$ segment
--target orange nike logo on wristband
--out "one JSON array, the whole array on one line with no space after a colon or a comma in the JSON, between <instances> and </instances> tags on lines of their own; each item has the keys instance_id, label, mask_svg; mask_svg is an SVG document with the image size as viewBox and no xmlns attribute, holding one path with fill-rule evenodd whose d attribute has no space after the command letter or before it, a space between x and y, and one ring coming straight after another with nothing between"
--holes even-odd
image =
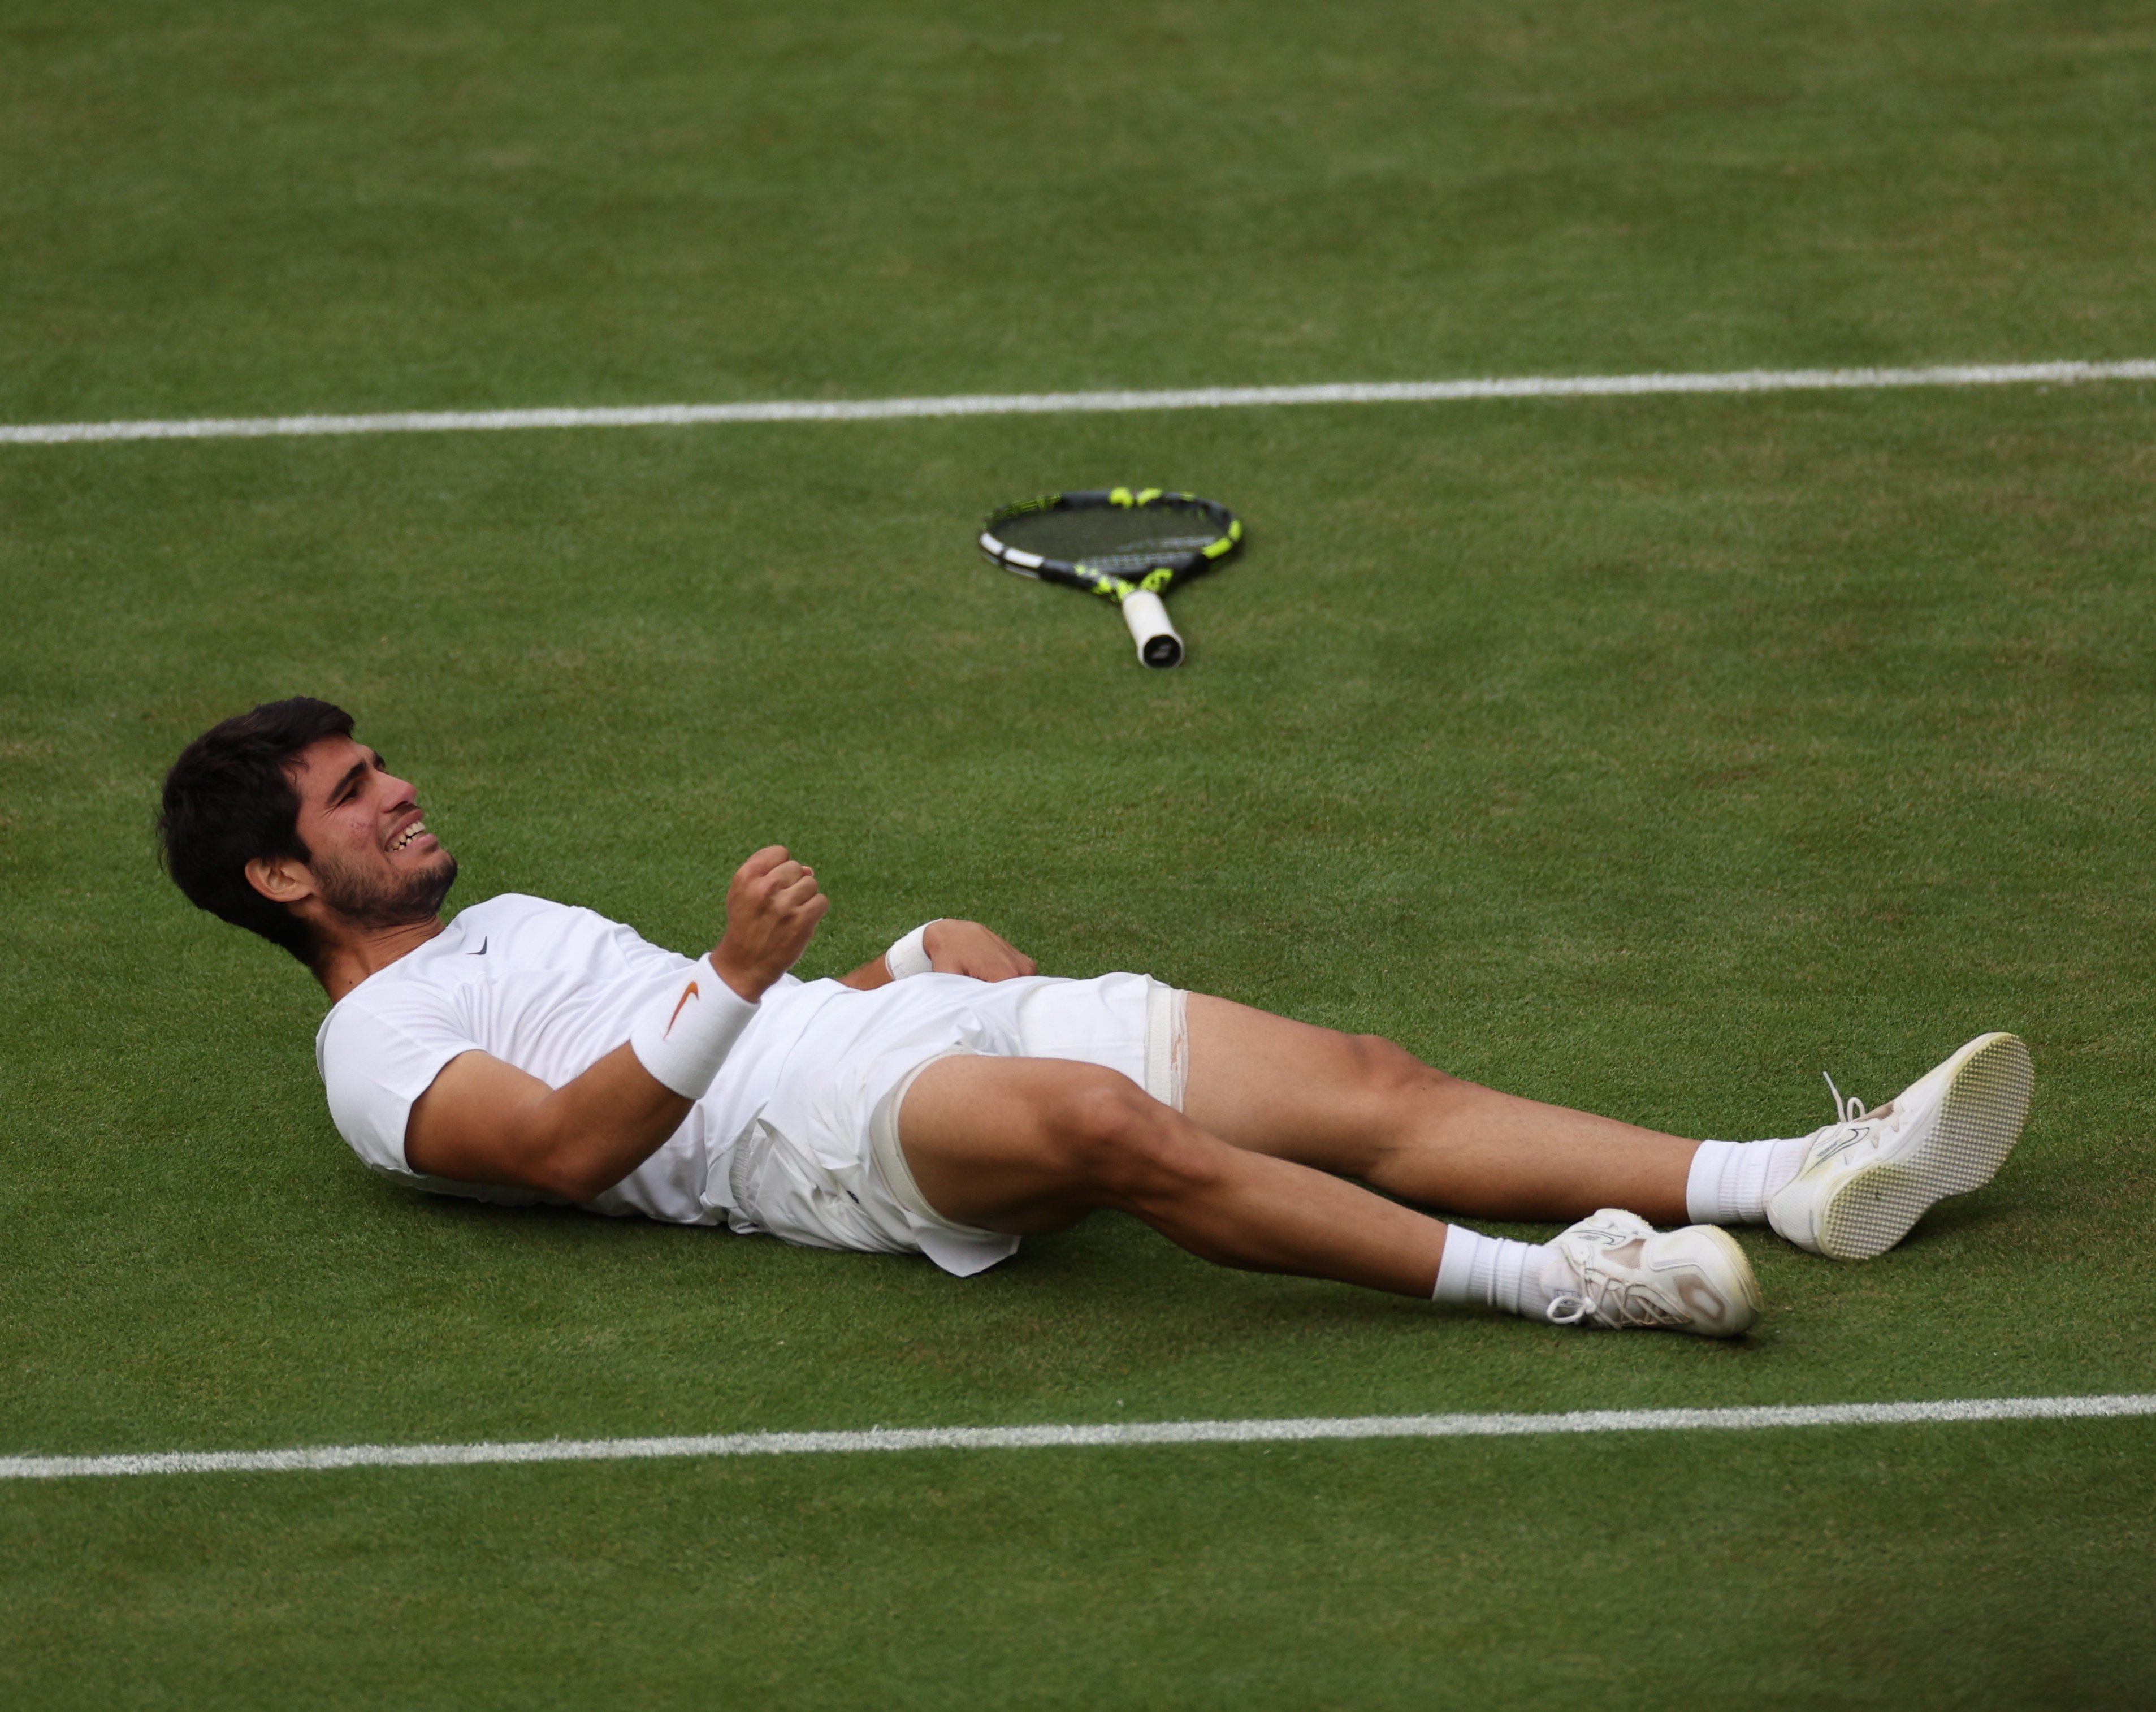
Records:
<instances>
[{"instance_id":1,"label":"orange nike logo on wristband","mask_svg":"<svg viewBox=\"0 0 2156 1712\"><path fill-rule=\"evenodd\" d=\"M682 1009L691 998L700 997L697 982L692 979L687 985L670 1018L669 1023L662 1038L670 1035L671 1028L678 1019Z\"/></svg>"}]
</instances>

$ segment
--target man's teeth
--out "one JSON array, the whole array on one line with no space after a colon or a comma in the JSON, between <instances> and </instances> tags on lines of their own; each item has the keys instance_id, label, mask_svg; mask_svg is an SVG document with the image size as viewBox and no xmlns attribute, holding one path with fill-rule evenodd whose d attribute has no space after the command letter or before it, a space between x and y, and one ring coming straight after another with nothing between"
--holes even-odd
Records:
<instances>
[{"instance_id":1,"label":"man's teeth","mask_svg":"<svg viewBox=\"0 0 2156 1712\"><path fill-rule=\"evenodd\" d=\"M393 852L403 850L411 842L427 830L423 820L415 822L393 842L391 847Z\"/></svg>"}]
</instances>

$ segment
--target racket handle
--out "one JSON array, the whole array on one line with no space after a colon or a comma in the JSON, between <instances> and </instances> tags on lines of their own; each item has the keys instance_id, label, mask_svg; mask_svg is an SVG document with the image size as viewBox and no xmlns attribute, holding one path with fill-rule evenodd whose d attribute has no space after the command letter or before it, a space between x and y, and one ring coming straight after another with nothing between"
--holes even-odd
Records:
<instances>
[{"instance_id":1,"label":"racket handle","mask_svg":"<svg viewBox=\"0 0 2156 1712\"><path fill-rule=\"evenodd\" d=\"M1181 664L1184 651L1183 641L1168 619L1164 603L1157 594L1139 589L1124 597L1120 605L1123 619L1136 643L1140 661L1147 667L1169 669Z\"/></svg>"}]
</instances>

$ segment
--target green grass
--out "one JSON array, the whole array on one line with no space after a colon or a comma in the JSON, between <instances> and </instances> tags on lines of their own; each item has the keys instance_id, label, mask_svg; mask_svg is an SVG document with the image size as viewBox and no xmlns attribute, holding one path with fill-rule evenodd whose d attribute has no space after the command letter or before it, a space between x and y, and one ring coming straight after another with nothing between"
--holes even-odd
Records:
<instances>
[{"instance_id":1,"label":"green grass","mask_svg":"<svg viewBox=\"0 0 2156 1712\"><path fill-rule=\"evenodd\" d=\"M1585 4L1584 0L1363 0L1347 7L1130 0L1091 5L801 0L780 8L693 4L270 3L17 0L0 23L0 419L865 393L2045 357L2141 357L2156 347L2156 131L2147 121L2156 23L2127 0Z\"/></svg>"},{"instance_id":2,"label":"green grass","mask_svg":"<svg viewBox=\"0 0 2156 1712\"><path fill-rule=\"evenodd\" d=\"M2156 1655L2145 1619L2153 1430L2144 1423L1942 1429L1781 1442L1283 1447L1242 1452L1043 1452L1019 1460L933 1453L852 1473L808 1463L239 1478L159 1492L85 1483L9 1499L45 1555L14 1586L18 1678L63 1682L85 1703L521 1708L537 1704L1175 1706L1670 1705L1708 1686L1763 1707L2143 1704ZM451 1555L454 1575L414 1573Z\"/></svg>"},{"instance_id":3,"label":"green grass","mask_svg":"<svg viewBox=\"0 0 2156 1712\"><path fill-rule=\"evenodd\" d=\"M2156 1390L2148 1119L2156 892L2148 869L2156 466L2143 390L2112 387L0 450L0 1453L921 1424L1833 1401ZM2156 32L2125 7L1176 8L1060 13L986 6L716 12L17 7L0 33L0 420L1674 368L2155 355L2149 157ZM2148 1425L2085 1423L1531 1442L1096 1452L59 1483L0 1487L0 1699L23 1706L1235 1705L1665 1704L1722 1687L1766 1704L2137 1704L2156 1694ZM321 996L289 959L187 910L155 871L146 827L162 769L196 730L255 699L306 690L352 707L465 860L460 901L523 888L595 906L685 949L707 942L739 855L776 838L809 854L837 902L806 972L849 968L925 914L978 914L1065 974L1122 967L1400 1041L1461 1074L1691 1134L1782 1134L1827 1116L1820 1068L1876 1102L1980 1027L2022 1031L2040 1072L2028 1140L1999 1180L1872 1266L1837 1268L1748 1232L1771 1313L1743 1345L1578 1335L1201 1266L1130 1223L1101 1218L963 1285L919 1262L413 1198L371 1179L330 1128L310 1058ZM966 542L988 504L1046 486L1127 480L1195 486L1245 512L1248 555L1174 599L1192 663L1145 675L1105 609L980 567Z\"/></svg>"}]
</instances>

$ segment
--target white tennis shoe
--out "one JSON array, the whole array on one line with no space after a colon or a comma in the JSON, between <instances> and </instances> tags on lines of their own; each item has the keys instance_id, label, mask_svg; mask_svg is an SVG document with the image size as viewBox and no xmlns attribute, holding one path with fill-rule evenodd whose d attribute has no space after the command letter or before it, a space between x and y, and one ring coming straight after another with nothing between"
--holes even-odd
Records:
<instances>
[{"instance_id":1,"label":"white tennis shoe","mask_svg":"<svg viewBox=\"0 0 2156 1712\"><path fill-rule=\"evenodd\" d=\"M1604 1208L1554 1238L1555 1257L1545 1267L1542 1283L1554 1293L1545 1315L1552 1324L1673 1329L1709 1337L1737 1337L1754 1324L1763 1304L1755 1278L1743 1252L1726 1232L1712 1226L1692 1226L1662 1233L1629 1211Z\"/></svg>"},{"instance_id":2,"label":"white tennis shoe","mask_svg":"<svg viewBox=\"0 0 2156 1712\"><path fill-rule=\"evenodd\" d=\"M2025 1042L2010 1033L1992 1032L1972 1041L1877 1111L1867 1112L1861 1101L1841 1097L1829 1077L1839 1120L1815 1134L1797 1176L1768 1200L1768 1221L1777 1232L1802 1248L1840 1260L1869 1260L1897 1244L1934 1203L1987 1185L2017 1142L2029 1109L2034 1076Z\"/></svg>"}]
</instances>

